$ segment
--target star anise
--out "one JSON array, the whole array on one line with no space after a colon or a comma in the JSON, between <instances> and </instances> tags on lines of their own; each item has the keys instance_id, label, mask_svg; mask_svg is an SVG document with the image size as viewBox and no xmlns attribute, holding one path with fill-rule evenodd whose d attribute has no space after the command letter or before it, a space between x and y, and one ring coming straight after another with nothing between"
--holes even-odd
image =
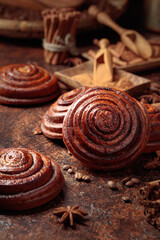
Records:
<instances>
[{"instance_id":1,"label":"star anise","mask_svg":"<svg viewBox=\"0 0 160 240\"><path fill-rule=\"evenodd\" d=\"M54 215L59 216L61 216L60 222L62 223L69 222L69 225L72 226L74 225L74 221L78 218L80 220L84 220L86 215L88 215L88 213L80 209L78 205L72 207L70 206L57 208L54 213Z\"/></svg>"},{"instance_id":2,"label":"star anise","mask_svg":"<svg viewBox=\"0 0 160 240\"><path fill-rule=\"evenodd\" d=\"M153 94L148 94L140 96L139 98L141 103L150 103L148 104L160 102L160 96L155 93L151 93Z\"/></svg>"},{"instance_id":3,"label":"star anise","mask_svg":"<svg viewBox=\"0 0 160 240\"><path fill-rule=\"evenodd\" d=\"M160 168L160 161L159 156L155 156L157 157L153 157L155 158L151 161L147 161L149 162L145 163L144 168L147 169L156 169Z\"/></svg>"}]
</instances>

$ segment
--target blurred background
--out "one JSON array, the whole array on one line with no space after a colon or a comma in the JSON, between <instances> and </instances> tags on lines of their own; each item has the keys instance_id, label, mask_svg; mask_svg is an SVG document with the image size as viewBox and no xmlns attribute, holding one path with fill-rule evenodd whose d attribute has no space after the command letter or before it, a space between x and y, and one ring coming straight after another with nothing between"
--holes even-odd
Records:
<instances>
[{"instance_id":1,"label":"blurred background","mask_svg":"<svg viewBox=\"0 0 160 240\"><path fill-rule=\"evenodd\" d=\"M97 23L93 18L89 16L87 11L89 6L94 4L98 6L99 9L106 12L115 20L122 26L135 29L145 34L155 34L156 35L160 33L160 0L100 0L102 1L94 0L61 0L57 1L51 0L13 0L15 1L7 0L0 0L0 36L3 36L11 38L38 39L43 38L43 23L41 13L42 10L46 8L61 7L73 7L81 11L81 16L78 27L78 34L85 36L88 41L94 36L113 38L115 40L117 36L112 30Z\"/></svg>"}]
</instances>

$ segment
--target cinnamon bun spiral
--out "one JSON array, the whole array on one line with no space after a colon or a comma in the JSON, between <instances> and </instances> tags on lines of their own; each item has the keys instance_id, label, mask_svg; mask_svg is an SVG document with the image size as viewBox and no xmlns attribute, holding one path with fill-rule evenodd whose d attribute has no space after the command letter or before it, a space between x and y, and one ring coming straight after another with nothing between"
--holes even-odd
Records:
<instances>
[{"instance_id":1,"label":"cinnamon bun spiral","mask_svg":"<svg viewBox=\"0 0 160 240\"><path fill-rule=\"evenodd\" d=\"M135 161L138 156L142 153L147 143L150 129L149 126L149 122L147 113L144 107L135 99L123 92L114 89L95 87L88 90L72 104L72 106L67 112L63 122L63 139L66 146L73 155L85 165L92 168L104 170L114 170L126 167Z\"/></svg>"},{"instance_id":2,"label":"cinnamon bun spiral","mask_svg":"<svg viewBox=\"0 0 160 240\"><path fill-rule=\"evenodd\" d=\"M76 99L78 97L82 95L88 88L89 87L82 87L75 89L63 94L58 98L56 102L51 105L48 111L47 111L43 117L41 127L43 134L50 138L55 139L61 139L62 137L62 129L63 121L64 117L70 106Z\"/></svg>"},{"instance_id":3,"label":"cinnamon bun spiral","mask_svg":"<svg viewBox=\"0 0 160 240\"><path fill-rule=\"evenodd\" d=\"M21 210L33 208L41 205L47 202L58 195L62 188L64 184L64 179L59 167L54 161L50 161L47 157L36 151L23 148L11 148L0 150L0 209Z\"/></svg>"},{"instance_id":4,"label":"cinnamon bun spiral","mask_svg":"<svg viewBox=\"0 0 160 240\"><path fill-rule=\"evenodd\" d=\"M0 68L0 103L8 105L29 105L43 103L51 100L55 98L59 95L59 88L56 77L43 68L38 66L34 64L11 64L13 65L8 65Z\"/></svg>"}]
</instances>

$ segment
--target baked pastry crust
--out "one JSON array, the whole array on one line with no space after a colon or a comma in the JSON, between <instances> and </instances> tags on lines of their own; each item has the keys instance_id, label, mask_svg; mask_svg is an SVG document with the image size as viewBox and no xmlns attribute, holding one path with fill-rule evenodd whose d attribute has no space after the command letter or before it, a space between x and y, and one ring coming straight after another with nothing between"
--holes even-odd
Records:
<instances>
[{"instance_id":1,"label":"baked pastry crust","mask_svg":"<svg viewBox=\"0 0 160 240\"><path fill-rule=\"evenodd\" d=\"M41 129L44 135L48 137L48 138L57 139L62 139L62 130L63 120L65 115L72 103L88 89L88 87L82 87L75 89L65 93L58 98L56 102L51 105L49 109L45 114L43 117L41 125Z\"/></svg>"},{"instance_id":2,"label":"baked pastry crust","mask_svg":"<svg viewBox=\"0 0 160 240\"><path fill-rule=\"evenodd\" d=\"M153 106L149 104L144 104L144 106L146 109L148 114L150 125L150 133L148 142L146 146L146 147L143 152L148 153L160 150L160 108Z\"/></svg>"},{"instance_id":3,"label":"baked pastry crust","mask_svg":"<svg viewBox=\"0 0 160 240\"><path fill-rule=\"evenodd\" d=\"M36 151L24 148L9 148L0 150L0 209L11 210L23 210L37 207L49 201L54 198L59 194L63 187L64 183L64 178L59 167L57 163L48 159L47 157L40 153Z\"/></svg>"},{"instance_id":4,"label":"baked pastry crust","mask_svg":"<svg viewBox=\"0 0 160 240\"><path fill-rule=\"evenodd\" d=\"M0 70L0 103L8 105L30 105L42 103L49 101L57 97L60 92L57 80L55 76L43 68L31 63L27 64L13 64L1 67Z\"/></svg>"},{"instance_id":5,"label":"baked pastry crust","mask_svg":"<svg viewBox=\"0 0 160 240\"><path fill-rule=\"evenodd\" d=\"M148 137L150 132L148 116L145 108L135 99L123 92L115 89L95 87L89 89L73 103L71 108L67 112L63 122L63 139L66 146L73 155L85 165L91 168L103 170L117 170L128 166L134 162L143 151L148 141Z\"/></svg>"}]
</instances>

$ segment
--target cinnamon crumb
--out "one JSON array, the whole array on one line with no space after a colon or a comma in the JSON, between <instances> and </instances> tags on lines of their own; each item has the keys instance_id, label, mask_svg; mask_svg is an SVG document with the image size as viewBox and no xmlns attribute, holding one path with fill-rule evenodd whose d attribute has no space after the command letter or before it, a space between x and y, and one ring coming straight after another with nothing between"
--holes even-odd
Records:
<instances>
[{"instance_id":1,"label":"cinnamon crumb","mask_svg":"<svg viewBox=\"0 0 160 240\"><path fill-rule=\"evenodd\" d=\"M34 135L38 135L42 134L42 132L40 128L36 128L33 133Z\"/></svg>"}]
</instances>

